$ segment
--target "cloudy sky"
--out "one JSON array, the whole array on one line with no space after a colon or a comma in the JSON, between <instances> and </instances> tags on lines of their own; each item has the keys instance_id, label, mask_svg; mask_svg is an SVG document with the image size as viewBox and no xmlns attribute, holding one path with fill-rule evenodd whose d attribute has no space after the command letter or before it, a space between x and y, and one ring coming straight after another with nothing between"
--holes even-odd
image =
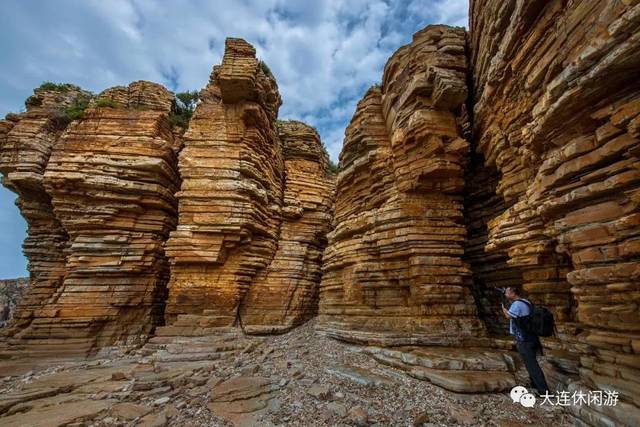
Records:
<instances>
[{"instance_id":1,"label":"cloudy sky","mask_svg":"<svg viewBox=\"0 0 640 427\"><path fill-rule=\"evenodd\" d=\"M369 86L380 81L385 60L399 47L410 42L412 34L431 22L467 26L468 0L201 0L177 1L143 0L41 0L4 0L0 22L0 116L21 110L32 89L44 81L71 82L94 92L140 79L160 82L173 91L200 89L206 84L213 65L221 61L225 36L242 37L255 46L259 57L267 63L275 76L284 102L280 110L280 118L303 120L317 128L333 159L337 160L346 126L355 109L355 105ZM26 275L26 262L20 252L26 226L14 204L14 195L2 187L0 191L0 279Z\"/></svg>"}]
</instances>

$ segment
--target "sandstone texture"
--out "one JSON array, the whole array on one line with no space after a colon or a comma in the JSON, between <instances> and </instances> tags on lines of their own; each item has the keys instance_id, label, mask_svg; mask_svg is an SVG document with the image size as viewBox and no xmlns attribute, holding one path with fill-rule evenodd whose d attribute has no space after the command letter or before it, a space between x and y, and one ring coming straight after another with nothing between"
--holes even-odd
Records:
<instances>
[{"instance_id":1,"label":"sandstone texture","mask_svg":"<svg viewBox=\"0 0 640 427\"><path fill-rule=\"evenodd\" d=\"M442 26L430 26L414 35L413 43L398 50L386 65L381 87L371 88L359 104L346 132L336 187L335 228L329 235L329 243L324 258L320 305L321 329L332 336L353 341L384 344L425 344L448 345L484 336L485 328L478 316L471 290L471 271L462 258L466 233L463 220L464 167L468 156L469 143L462 135L468 126L464 106L467 95L466 79L465 30Z\"/></svg>"},{"instance_id":2,"label":"sandstone texture","mask_svg":"<svg viewBox=\"0 0 640 427\"><path fill-rule=\"evenodd\" d=\"M282 218L277 249L269 266L259 274L246 296L240 315L245 329L250 332L277 332L296 326L317 314L322 257L331 223L334 191L334 176L327 173L329 159L320 142L319 136L315 130L301 122L286 121L276 123L284 156L284 189L282 209Z\"/></svg>"},{"instance_id":3,"label":"sandstone texture","mask_svg":"<svg viewBox=\"0 0 640 427\"><path fill-rule=\"evenodd\" d=\"M0 323L9 320L0 337L0 424L5 425L430 425L518 425L522 423L593 426L640 426L640 2L636 0L471 0L469 29L428 25L389 58L380 83L366 91L347 127L337 176L329 173L329 159L316 130L302 122L277 120L281 100L275 78L246 40L227 38L222 64L215 66L187 125L173 126L184 104L158 83L139 81L94 95L72 85L42 84L26 102L26 112L0 119L0 171L29 227L24 249L31 278L23 299L1 298ZM617 406L581 405L524 409L500 393L528 380L501 311L498 287L521 286L532 301L554 311L558 332L545 339L542 364L551 387L560 392L611 390L619 394ZM67 358L40 365L30 357Z\"/></svg>"},{"instance_id":4,"label":"sandstone texture","mask_svg":"<svg viewBox=\"0 0 640 427\"><path fill-rule=\"evenodd\" d=\"M12 114L0 121L0 171L3 175L2 184L18 195L16 203L27 223L28 233L23 245L23 251L28 261L31 283L29 291L22 301L21 306L15 314L16 327L12 332L18 331L28 325L35 311L47 304L62 282L65 269L65 257L64 252L68 244L68 235L53 212L50 196L44 188L44 173L55 142L60 137L68 122L64 117L62 111L75 103L87 98L91 95L75 86L70 85L63 91L36 89L26 103L27 111L18 115Z\"/></svg>"},{"instance_id":5,"label":"sandstone texture","mask_svg":"<svg viewBox=\"0 0 640 427\"><path fill-rule=\"evenodd\" d=\"M316 132L306 125L295 122L275 122L281 101L275 80L264 72L251 45L240 39L227 39L222 65L214 67L209 85L205 89L184 138L184 148L180 154L179 167L183 181L179 194L179 223L166 245L171 264L170 290L166 310L167 325L160 334L190 335L205 334L218 327L239 326L252 334L286 330L313 316L317 306L321 256L326 240L332 204L333 180L327 172L328 159Z\"/></svg>"},{"instance_id":6,"label":"sandstone texture","mask_svg":"<svg viewBox=\"0 0 640 427\"><path fill-rule=\"evenodd\" d=\"M523 286L534 302L553 308L558 322L558 337L544 341L561 380L596 389L616 389L625 403L606 413L599 407L573 408L585 422L595 425L633 425L629 414L639 412L640 379L640 310L638 289L640 217L640 162L640 83L636 72L640 67L640 4L636 1L584 1L571 2L553 1L471 1L470 45L473 68L475 150L482 155L485 166L498 172L494 177L495 193L505 201L500 213L488 221L486 250L496 267L504 262L521 273Z\"/></svg>"},{"instance_id":7,"label":"sandstone texture","mask_svg":"<svg viewBox=\"0 0 640 427\"><path fill-rule=\"evenodd\" d=\"M0 151L5 184L21 196L18 200L29 226L29 236L24 244L33 284L16 315L16 327L10 329L8 342L30 353L56 356L78 352L85 354L105 346L134 344L149 334L153 327L161 322L169 271L162 244L175 224L177 203L174 196L179 184L174 136L168 118L172 103L159 104L158 99L172 100L173 96L160 85L147 82L131 83L127 93L136 99L125 104L123 96L111 103L115 107L86 108L82 117L69 123L64 118L63 109L87 94L74 88L54 90L58 97L36 90L34 95L40 102L29 99L27 112L13 118Z\"/></svg>"},{"instance_id":8,"label":"sandstone texture","mask_svg":"<svg viewBox=\"0 0 640 427\"><path fill-rule=\"evenodd\" d=\"M209 85L200 93L200 101L186 132L172 125L177 109L174 95L159 84L138 81L93 95L73 85L42 84L26 102L27 112L0 121L0 165L5 185L19 195L17 202L29 225L29 234L24 246L31 274L31 288L16 311L13 326L4 331L7 356L14 358L27 351L33 356L89 355L111 346L135 346L143 344L158 325L160 337L205 335L220 327L235 326L252 333L284 332L317 314L321 259L330 225L333 205L334 177L328 171L329 159L316 131L302 122L276 120L281 101L273 75L257 59L253 47L241 39L228 39L222 65L214 68Z\"/></svg>"},{"instance_id":9,"label":"sandstone texture","mask_svg":"<svg viewBox=\"0 0 640 427\"><path fill-rule=\"evenodd\" d=\"M74 330L73 338L91 340L91 347L129 343L147 335L153 327L162 321L162 310L168 277L168 266L162 246L170 230L175 228L177 202L174 197L179 185L174 136L168 121L170 105L157 105L156 98L172 99L172 95L160 85L148 83L132 83L129 95L135 98L135 109L129 104L124 108L99 107L86 110L82 120L72 123L54 147L48 162L44 178L45 188L51 197L54 212L69 236L64 283L55 296L55 304L46 308L55 312L52 321L62 323L59 338L67 338L69 329ZM51 337L56 338L55 325L46 324Z\"/></svg>"}]
</instances>

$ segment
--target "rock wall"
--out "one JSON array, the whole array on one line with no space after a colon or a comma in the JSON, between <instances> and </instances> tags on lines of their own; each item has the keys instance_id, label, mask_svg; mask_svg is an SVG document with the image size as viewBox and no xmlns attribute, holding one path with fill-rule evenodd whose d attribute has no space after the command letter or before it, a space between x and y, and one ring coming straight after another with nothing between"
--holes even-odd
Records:
<instances>
[{"instance_id":1,"label":"rock wall","mask_svg":"<svg viewBox=\"0 0 640 427\"><path fill-rule=\"evenodd\" d=\"M227 39L222 64L214 68L211 78L184 136L185 146L180 155L180 172L184 182L179 193L179 224L167 243L167 253L172 261L170 292L166 313L170 325L162 330L162 334L201 335L217 327L240 326L251 332L270 332L286 329L310 317L315 311L320 260L331 207L332 180L326 173L327 157L322 151L317 133L304 125L286 123L276 126L276 117L281 101L275 80L258 61L253 47L242 39Z\"/></svg>"},{"instance_id":2,"label":"rock wall","mask_svg":"<svg viewBox=\"0 0 640 427\"><path fill-rule=\"evenodd\" d=\"M33 354L61 356L66 353L87 353L108 345L140 343L161 320L169 269L162 247L170 229L175 228L177 204L173 196L179 184L175 151L177 143L168 120L174 96L160 85L146 82L134 82L127 88L115 88L98 96L84 112L82 117L69 123L61 119L61 109L74 103L59 103L49 111L42 102L17 118L2 147L4 183L20 195L19 203L29 224L29 236L24 246L32 274L33 290L24 302L9 342ZM113 107L101 107L110 94L116 92L122 96L107 102ZM62 90L60 96L65 99L76 92Z\"/></svg>"},{"instance_id":3,"label":"rock wall","mask_svg":"<svg viewBox=\"0 0 640 427\"><path fill-rule=\"evenodd\" d=\"M170 230L175 228L177 203L173 196L178 188L177 160L174 151L175 141L168 118L174 96L158 84L137 82L130 85L126 105L114 100L115 108L97 108L86 111L82 121L73 123L54 147L45 174L45 188L52 198L54 212L68 233L70 246L67 257L65 279L55 305L64 327L59 338L66 338L70 325L95 348L115 343L128 344L145 337L161 321L168 277L168 266L162 246ZM155 102L158 97L166 101L161 106Z\"/></svg>"},{"instance_id":4,"label":"rock wall","mask_svg":"<svg viewBox=\"0 0 640 427\"><path fill-rule=\"evenodd\" d=\"M519 286L523 283L522 272L519 267L509 265L507 256L499 251L487 252L485 248L488 240L488 232L487 223L505 211L507 207L503 198L495 192L499 180L498 171L494 168L485 166L483 156L471 152L470 161L465 176L466 182L464 208L465 220L467 232L464 259L469 264L472 271L473 283L473 291L479 314L491 335L495 337L503 336L508 333L508 320L502 315L501 306L503 298L496 288L503 288L509 286Z\"/></svg>"},{"instance_id":5,"label":"rock wall","mask_svg":"<svg viewBox=\"0 0 640 427\"><path fill-rule=\"evenodd\" d=\"M302 123L276 121L281 102L275 81L268 68L257 60L254 48L242 39L228 39L222 65L214 68L209 85L204 90L186 133L170 125L176 109L174 95L158 84L141 81L108 89L95 96L72 85L42 85L27 102L27 112L0 121L0 170L4 176L3 183L19 195L18 204L29 225L29 232L24 248L29 261L32 286L16 314L13 326L4 333L14 355L28 351L35 355L89 354L110 345L140 345L158 325L171 324L160 330L160 335L201 335L220 327L237 326L250 333L271 333L287 330L317 314L320 266L333 206L334 177L328 173L328 157L315 130Z\"/></svg>"},{"instance_id":6,"label":"rock wall","mask_svg":"<svg viewBox=\"0 0 640 427\"><path fill-rule=\"evenodd\" d=\"M332 336L353 341L383 344L456 344L485 335L485 328L479 319L471 290L471 271L462 258L466 231L463 220L464 167L468 156L468 143L462 136L468 127L464 104L467 96L466 77L465 30L442 26L430 26L414 35L412 43L398 50L386 64L381 87L371 88L358 105L354 116L346 131L337 184L334 230L329 235L329 245L325 253L320 305L320 329Z\"/></svg>"},{"instance_id":7,"label":"rock wall","mask_svg":"<svg viewBox=\"0 0 640 427\"><path fill-rule=\"evenodd\" d=\"M471 1L471 44L474 92L474 138L487 166L500 172L495 192L504 199L507 209L488 223L487 252L506 256L508 265L522 270L523 286L533 301L552 307L558 320L558 339L545 340L557 379L570 388L616 389L623 400L616 407L572 406L572 412L591 425L637 425L640 390L640 308L639 277L640 193L640 80L636 77L640 64L640 4L636 1L582 1Z\"/></svg>"},{"instance_id":8,"label":"rock wall","mask_svg":"<svg viewBox=\"0 0 640 427\"><path fill-rule=\"evenodd\" d=\"M259 274L246 296L240 315L245 329L250 332L274 332L290 329L317 314L322 255L327 242L326 235L330 229L333 205L334 177L328 174L328 156L321 143L317 131L301 122L286 121L277 123L278 133L282 146L284 161L284 194L282 210L282 221L276 253L268 267Z\"/></svg>"},{"instance_id":9,"label":"rock wall","mask_svg":"<svg viewBox=\"0 0 640 427\"><path fill-rule=\"evenodd\" d=\"M239 39L227 39L222 65L214 68L209 85L205 89L184 138L185 146L180 155L179 166L183 182L181 191L176 195L179 201L179 224L167 244L167 253L172 263L170 290L166 313L170 323L179 320L190 322L188 315L207 315L210 326L227 326L238 322L238 310L255 275L269 265L277 246L283 195L283 161L275 126L277 111L281 103L275 82L260 69L253 47ZM193 329L193 324L188 323L187 329Z\"/></svg>"},{"instance_id":10,"label":"rock wall","mask_svg":"<svg viewBox=\"0 0 640 427\"><path fill-rule=\"evenodd\" d=\"M24 245L31 275L31 288L18 307L12 327L2 331L10 345L37 354L85 353L114 344L137 344L160 324L158 346L165 337L208 334L236 326L249 333L275 333L293 328L318 313L320 332L347 341L395 347L365 349L376 359L455 391L495 391L513 386L515 362L502 335L506 329L495 287L521 284L532 300L554 310L559 333L546 340L548 378L565 390L614 389L622 401L615 407L571 406L574 415L589 425L640 425L640 288L640 79L640 3L636 0L491 0L470 1L470 34L460 28L429 26L414 35L412 43L399 49L386 63L381 85L372 87L361 100L346 131L337 179L327 173L328 159L316 131L302 123L276 121L281 100L275 80L246 41L228 38L222 64L215 67L184 136L171 127L169 116L175 109L173 95L159 85L141 81L107 90L95 97L72 85L37 89L27 101L27 112L0 120L0 167L4 184L18 195L17 203L30 229ZM71 121L68 112L88 103L83 115Z\"/></svg>"},{"instance_id":11,"label":"rock wall","mask_svg":"<svg viewBox=\"0 0 640 427\"><path fill-rule=\"evenodd\" d=\"M27 327L35 315L35 311L47 304L52 296L62 284L65 270L65 250L68 244L68 235L53 212L50 195L45 190L43 180L46 167L54 145L68 123L62 111L76 103L89 98L90 94L75 86L70 85L61 91L36 89L26 103L27 111L18 115L10 114L6 119L0 121L0 171L3 175L3 185L18 195L16 203L27 223L28 231L23 247L24 253L28 261L31 283L28 293L22 300L15 314L15 327L2 332L11 335Z\"/></svg>"}]
</instances>

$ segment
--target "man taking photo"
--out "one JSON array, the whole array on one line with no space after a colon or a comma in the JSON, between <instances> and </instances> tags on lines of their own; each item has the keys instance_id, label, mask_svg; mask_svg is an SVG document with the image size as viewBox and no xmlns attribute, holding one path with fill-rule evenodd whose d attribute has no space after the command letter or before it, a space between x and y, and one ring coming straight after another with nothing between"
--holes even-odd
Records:
<instances>
[{"instance_id":1,"label":"man taking photo","mask_svg":"<svg viewBox=\"0 0 640 427\"><path fill-rule=\"evenodd\" d=\"M532 314L532 304L527 300L523 298L519 289L515 287L507 287L504 294L511 303L509 309L502 305L502 311L505 317L510 319L510 334L515 336L517 348L527 370L532 384L540 395L547 393L548 389L547 383L544 374L537 361L537 354L539 351L542 356L542 346L538 336L522 327L522 319Z\"/></svg>"}]
</instances>

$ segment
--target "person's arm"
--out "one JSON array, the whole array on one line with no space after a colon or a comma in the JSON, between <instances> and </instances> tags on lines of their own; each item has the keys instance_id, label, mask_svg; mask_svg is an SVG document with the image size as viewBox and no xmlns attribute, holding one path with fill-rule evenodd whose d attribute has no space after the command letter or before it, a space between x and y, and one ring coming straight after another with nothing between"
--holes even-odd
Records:
<instances>
[{"instance_id":1,"label":"person's arm","mask_svg":"<svg viewBox=\"0 0 640 427\"><path fill-rule=\"evenodd\" d=\"M514 301L511 305L508 310L503 307L503 311L506 317L510 319L514 319L522 316L525 315L524 307L524 303L520 301Z\"/></svg>"},{"instance_id":2,"label":"person's arm","mask_svg":"<svg viewBox=\"0 0 640 427\"><path fill-rule=\"evenodd\" d=\"M512 317L507 309L503 305L501 306L503 314L507 319L511 319Z\"/></svg>"}]
</instances>

